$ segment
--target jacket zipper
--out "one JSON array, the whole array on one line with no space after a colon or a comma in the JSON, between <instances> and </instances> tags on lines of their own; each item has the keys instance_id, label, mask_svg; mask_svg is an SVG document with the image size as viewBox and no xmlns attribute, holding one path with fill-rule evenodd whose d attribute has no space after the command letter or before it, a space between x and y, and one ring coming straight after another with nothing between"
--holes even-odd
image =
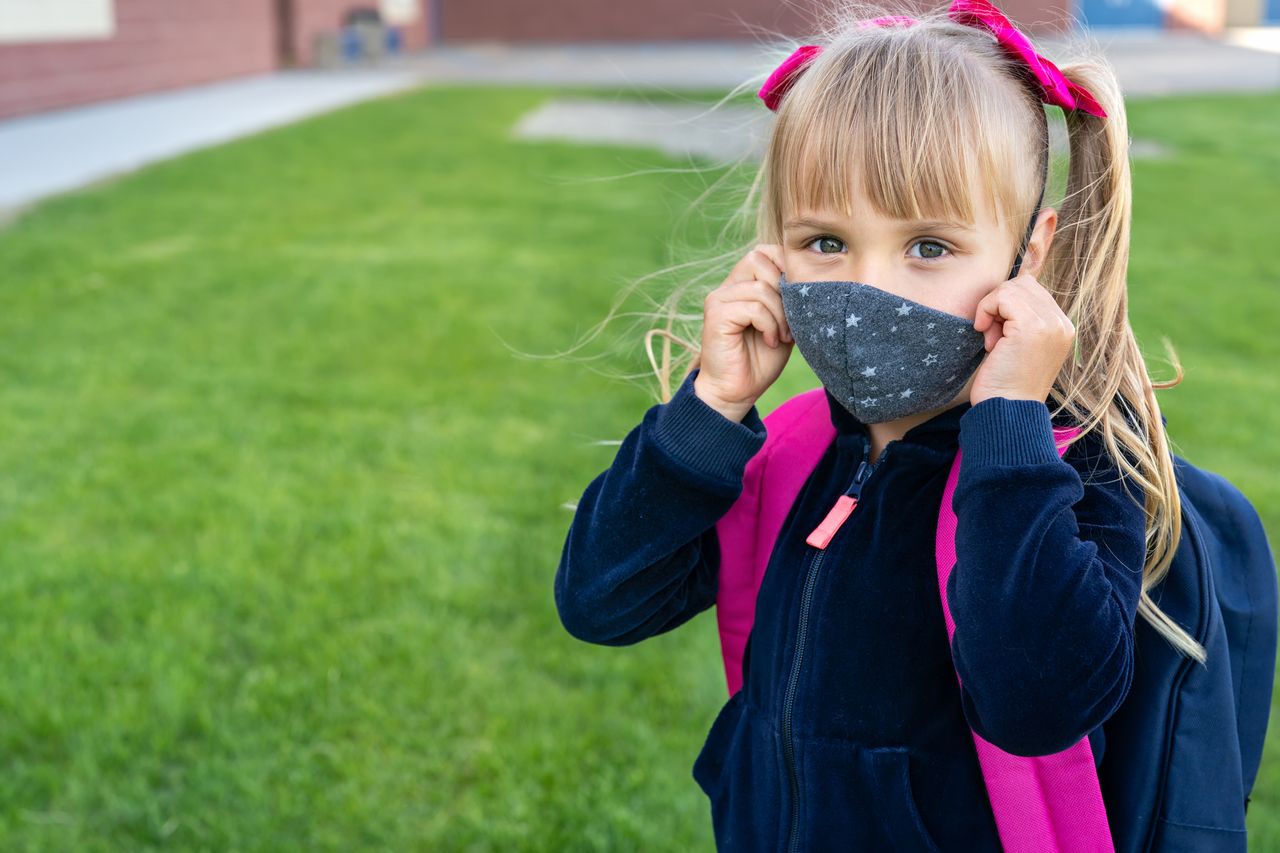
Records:
<instances>
[{"instance_id":1,"label":"jacket zipper","mask_svg":"<svg viewBox=\"0 0 1280 853\"><path fill-rule=\"evenodd\" d=\"M799 672L807 637L807 625L813 590L828 544L858 504L863 486L873 471L885 460L889 447L882 451L880 459L873 463L866 461L870 454L870 440L863 436L864 453L849 487L837 500L822 522L807 536L806 543L816 549L809 563L804 586L794 654L783 706L782 726L786 760L792 798L791 822L787 851L794 853L798 842L799 818L799 784L795 764L792 713Z\"/></svg>"}]
</instances>

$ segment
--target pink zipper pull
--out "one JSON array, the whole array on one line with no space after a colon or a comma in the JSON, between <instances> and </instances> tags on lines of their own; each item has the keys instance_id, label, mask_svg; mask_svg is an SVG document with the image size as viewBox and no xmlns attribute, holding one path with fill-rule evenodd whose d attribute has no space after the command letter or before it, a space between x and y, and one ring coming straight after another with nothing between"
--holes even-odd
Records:
<instances>
[{"instance_id":1,"label":"pink zipper pull","mask_svg":"<svg viewBox=\"0 0 1280 853\"><path fill-rule=\"evenodd\" d=\"M825 518L807 537L806 543L818 549L825 549L835 534L858 504L858 497L846 494L840 496Z\"/></svg>"},{"instance_id":2,"label":"pink zipper pull","mask_svg":"<svg viewBox=\"0 0 1280 853\"><path fill-rule=\"evenodd\" d=\"M835 535L859 503L860 495L864 483L878 463L869 463L864 459L857 468L853 481L845 494L841 495L823 520L807 537L806 543L818 549L825 549Z\"/></svg>"}]
</instances>

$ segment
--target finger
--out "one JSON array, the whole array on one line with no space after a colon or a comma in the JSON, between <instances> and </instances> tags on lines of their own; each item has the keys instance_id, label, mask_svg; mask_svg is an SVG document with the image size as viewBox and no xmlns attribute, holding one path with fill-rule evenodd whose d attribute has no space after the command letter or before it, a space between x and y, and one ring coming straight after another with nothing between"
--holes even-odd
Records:
<instances>
[{"instance_id":1,"label":"finger","mask_svg":"<svg viewBox=\"0 0 1280 853\"><path fill-rule=\"evenodd\" d=\"M776 348L781 344L778 323L772 312L759 300L742 300L728 303L726 307L731 309L732 315L731 320L737 327L745 332L749 328L756 329L769 347Z\"/></svg>"},{"instance_id":2,"label":"finger","mask_svg":"<svg viewBox=\"0 0 1280 853\"><path fill-rule=\"evenodd\" d=\"M979 302L975 308L975 317L973 326L976 331L985 332L994 320L999 320L998 307L999 296L996 288L986 294Z\"/></svg>"},{"instance_id":3,"label":"finger","mask_svg":"<svg viewBox=\"0 0 1280 853\"><path fill-rule=\"evenodd\" d=\"M1015 284L1015 292L1025 299L1025 303L1045 324L1050 325L1060 323L1061 318L1065 317L1054 295L1030 273L1023 273L1009 283Z\"/></svg>"},{"instance_id":4,"label":"finger","mask_svg":"<svg viewBox=\"0 0 1280 853\"><path fill-rule=\"evenodd\" d=\"M728 285L722 298L726 301L756 301L762 303L773 316L781 339L789 344L794 341L789 325L786 321L785 312L777 284L771 284L757 279L749 282L740 282Z\"/></svg>"},{"instance_id":5,"label":"finger","mask_svg":"<svg viewBox=\"0 0 1280 853\"><path fill-rule=\"evenodd\" d=\"M772 244L757 244L733 267L725 282L745 281L757 277L776 282L781 274L783 257L780 246Z\"/></svg>"},{"instance_id":6,"label":"finger","mask_svg":"<svg viewBox=\"0 0 1280 853\"><path fill-rule=\"evenodd\" d=\"M767 247L759 247L748 254L747 258L751 263L756 279L770 283L776 287L779 283L782 272L775 260L767 250Z\"/></svg>"},{"instance_id":7,"label":"finger","mask_svg":"<svg viewBox=\"0 0 1280 853\"><path fill-rule=\"evenodd\" d=\"M725 280L725 284L750 280L756 276L755 262L752 256L753 250L742 257L733 267Z\"/></svg>"},{"instance_id":8,"label":"finger","mask_svg":"<svg viewBox=\"0 0 1280 853\"><path fill-rule=\"evenodd\" d=\"M760 244L751 254L757 274L755 279L766 284L773 297L766 300L777 316L783 338L788 341L794 340L785 317L779 288L783 271L784 256L780 245L772 244Z\"/></svg>"},{"instance_id":9,"label":"finger","mask_svg":"<svg viewBox=\"0 0 1280 853\"><path fill-rule=\"evenodd\" d=\"M1029 319L1033 316L1038 317L1037 313L1027 304L1028 290L1010 287L1010 282L1005 282L992 290L979 301L976 311L974 329L982 332L993 322L1005 322L1022 318Z\"/></svg>"},{"instance_id":10,"label":"finger","mask_svg":"<svg viewBox=\"0 0 1280 853\"><path fill-rule=\"evenodd\" d=\"M785 254L780 244L758 244L755 250L767 256L780 274L785 273ZM778 279L772 279L776 284Z\"/></svg>"},{"instance_id":11,"label":"finger","mask_svg":"<svg viewBox=\"0 0 1280 853\"><path fill-rule=\"evenodd\" d=\"M987 352L992 351L995 346L1003 335L1003 322L992 322L984 332L984 347Z\"/></svg>"}]
</instances>

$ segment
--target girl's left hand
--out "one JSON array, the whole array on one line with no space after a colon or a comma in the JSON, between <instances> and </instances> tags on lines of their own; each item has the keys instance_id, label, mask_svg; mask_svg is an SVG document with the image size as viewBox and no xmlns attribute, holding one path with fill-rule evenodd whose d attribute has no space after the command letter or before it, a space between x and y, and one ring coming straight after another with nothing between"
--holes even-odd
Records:
<instances>
[{"instance_id":1,"label":"girl's left hand","mask_svg":"<svg viewBox=\"0 0 1280 853\"><path fill-rule=\"evenodd\" d=\"M1048 291L1030 274L1024 273L995 287L977 305L974 328L984 334L987 354L976 372L970 394L972 406L992 397L1046 401L1064 362L1073 351L1075 328Z\"/></svg>"}]
</instances>

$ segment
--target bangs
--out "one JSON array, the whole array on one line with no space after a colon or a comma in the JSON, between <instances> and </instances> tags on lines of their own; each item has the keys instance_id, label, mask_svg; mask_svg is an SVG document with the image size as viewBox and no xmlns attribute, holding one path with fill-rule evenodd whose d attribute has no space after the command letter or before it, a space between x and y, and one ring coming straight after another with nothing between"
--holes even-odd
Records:
<instances>
[{"instance_id":1,"label":"bangs","mask_svg":"<svg viewBox=\"0 0 1280 853\"><path fill-rule=\"evenodd\" d=\"M1028 119L1027 95L1013 79L1001 80L971 54L971 38L954 38L944 25L864 29L820 56L792 89L780 111L767 157L778 228L784 216L806 209L831 209L852 217L855 179L879 214L900 219L942 219L972 224L987 214L999 222L1029 215L1041 182L1039 147L1047 142Z\"/></svg>"}]
</instances>

